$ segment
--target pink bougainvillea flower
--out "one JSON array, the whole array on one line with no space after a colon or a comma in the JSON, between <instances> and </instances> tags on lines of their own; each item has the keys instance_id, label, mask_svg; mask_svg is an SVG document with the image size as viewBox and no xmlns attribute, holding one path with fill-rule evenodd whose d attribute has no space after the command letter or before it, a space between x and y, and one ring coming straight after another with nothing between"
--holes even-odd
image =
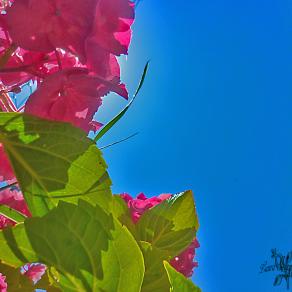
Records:
<instances>
[{"instance_id":1,"label":"pink bougainvillea flower","mask_svg":"<svg viewBox=\"0 0 292 292\"><path fill-rule=\"evenodd\" d=\"M57 48L61 48L76 55L83 64L87 64L88 68L93 70L101 76L118 76L118 74L114 74L115 69L113 68L118 66L114 56L127 53L131 38L131 26L134 20L134 4L128 0L77 0L73 1L69 0L18 0L11 7L7 9L7 15L3 16L3 27L8 30L10 36L14 43L24 49L29 50L48 53L53 51Z\"/></svg>"},{"instance_id":2,"label":"pink bougainvillea flower","mask_svg":"<svg viewBox=\"0 0 292 292\"><path fill-rule=\"evenodd\" d=\"M39 281L44 274L46 270L46 266L42 264L38 263L32 263L24 265L21 269L21 273L26 276L30 279L35 283Z\"/></svg>"},{"instance_id":3,"label":"pink bougainvillea flower","mask_svg":"<svg viewBox=\"0 0 292 292\"><path fill-rule=\"evenodd\" d=\"M11 208L16 210L26 216L29 217L31 216L24 199L23 195L18 187L19 186L12 186L14 187L3 189L5 190L0 191L0 204L3 205L9 206Z\"/></svg>"},{"instance_id":4,"label":"pink bougainvillea flower","mask_svg":"<svg viewBox=\"0 0 292 292\"><path fill-rule=\"evenodd\" d=\"M69 122L76 126L81 128L87 131L91 129L90 121L92 121L94 113L95 113L102 103L101 97L106 94L111 90L125 96L127 93L125 89L122 85L112 83L95 76L90 76L85 68L71 68L60 71L48 76L35 92L30 97L25 108L25 112L41 117L53 120Z\"/></svg>"},{"instance_id":5,"label":"pink bougainvillea flower","mask_svg":"<svg viewBox=\"0 0 292 292\"><path fill-rule=\"evenodd\" d=\"M28 52L21 49L17 49L12 55L9 59L5 67L0 74L0 79L2 84L11 91L11 88L19 86L31 80L36 79L36 76L40 76L41 72L40 70L42 67L44 62L45 54L33 52Z\"/></svg>"},{"instance_id":6,"label":"pink bougainvillea flower","mask_svg":"<svg viewBox=\"0 0 292 292\"><path fill-rule=\"evenodd\" d=\"M68 68L85 66L79 62L77 57L69 52L57 48L53 53L48 53L29 51L22 48L17 48L12 54L5 66L5 68L1 68L0 75L0 79L3 85L10 91L12 87L17 87L30 80L38 80L46 77L46 75L59 71L61 66L63 69ZM12 41L7 33L6 28L5 19L3 19L3 15L0 15L0 56L2 56L11 46Z\"/></svg>"},{"instance_id":7,"label":"pink bougainvillea flower","mask_svg":"<svg viewBox=\"0 0 292 292\"><path fill-rule=\"evenodd\" d=\"M131 38L131 26L134 20L134 4L128 0L19 0L14 2L12 6L7 8L7 13L0 16L0 25L2 29L0 36L3 52L13 43L20 46L10 59L7 65L0 74L1 81L10 91L30 79L38 80L44 78L49 74L56 73L57 70L69 68L86 66L90 74L103 79L104 86L100 86L100 97L111 91L115 91L126 98L128 95L124 85L120 85L120 69L116 56L127 53ZM117 89L111 88L114 84Z\"/></svg>"},{"instance_id":8,"label":"pink bougainvillea flower","mask_svg":"<svg viewBox=\"0 0 292 292\"><path fill-rule=\"evenodd\" d=\"M0 177L0 181L10 180L14 178L14 173L10 163L4 150L4 148L2 144L0 142Z\"/></svg>"},{"instance_id":9,"label":"pink bougainvillea flower","mask_svg":"<svg viewBox=\"0 0 292 292\"><path fill-rule=\"evenodd\" d=\"M94 131L95 132L99 130L103 125L102 123L95 121L91 121L89 124L90 130Z\"/></svg>"},{"instance_id":10,"label":"pink bougainvillea flower","mask_svg":"<svg viewBox=\"0 0 292 292\"><path fill-rule=\"evenodd\" d=\"M200 245L196 238L187 249L182 252L182 253L175 257L170 261L171 265L179 272L186 276L187 277L192 277L194 268L198 267L198 262L194 261L195 253L195 249L200 247Z\"/></svg>"},{"instance_id":11,"label":"pink bougainvillea flower","mask_svg":"<svg viewBox=\"0 0 292 292\"><path fill-rule=\"evenodd\" d=\"M7 9L7 25L9 33L14 43L25 49L30 50L46 52L50 52L57 48L69 49L72 52L77 54L81 60L85 58L85 42L87 37L94 38L96 43L106 50L116 55L126 54L131 38L131 31L130 27L134 19L134 4L128 0L77 0L73 1L69 0L17 0L11 7Z\"/></svg>"},{"instance_id":12,"label":"pink bougainvillea flower","mask_svg":"<svg viewBox=\"0 0 292 292\"><path fill-rule=\"evenodd\" d=\"M12 54L6 63L4 68L1 68L0 75L0 80L3 85L7 88L19 86L36 77L34 75L38 75L37 70L43 63L46 56L44 53L34 52L23 50L25 49L17 48L12 50ZM0 56L3 56L7 50L11 49L11 40L5 28L5 22L3 22L3 15L0 15Z\"/></svg>"},{"instance_id":13,"label":"pink bougainvillea flower","mask_svg":"<svg viewBox=\"0 0 292 292\"><path fill-rule=\"evenodd\" d=\"M0 292L7 292L7 284L5 280L6 280L6 277L0 273Z\"/></svg>"},{"instance_id":14,"label":"pink bougainvillea flower","mask_svg":"<svg viewBox=\"0 0 292 292\"><path fill-rule=\"evenodd\" d=\"M14 43L25 49L29 50L45 52L50 52L57 48L69 49L78 55L84 55L84 42L91 30L97 0L19 0L14 2L12 6L7 9L7 23L9 33Z\"/></svg>"},{"instance_id":15,"label":"pink bougainvillea flower","mask_svg":"<svg viewBox=\"0 0 292 292\"><path fill-rule=\"evenodd\" d=\"M147 210L157 205L163 201L171 197L171 194L162 194L156 197L148 198L141 192L135 199L128 194L124 193L121 196L127 204L129 209L131 213L132 219L134 223L137 223L142 214ZM198 241L195 238L194 241L180 254L172 259L170 263L177 271L181 273L187 277L191 277L193 273L194 268L198 266L198 263L194 261L195 253L195 249L200 246Z\"/></svg>"},{"instance_id":16,"label":"pink bougainvillea flower","mask_svg":"<svg viewBox=\"0 0 292 292\"><path fill-rule=\"evenodd\" d=\"M85 54L84 58L89 69L101 76L108 79L112 76L119 78L120 75L119 68L115 55L118 56L122 54L127 54L132 35L131 26L134 20L135 15L134 12L134 4L128 0L100 0L97 5L96 8L94 21L91 32L86 39L85 44Z\"/></svg>"},{"instance_id":17,"label":"pink bougainvillea flower","mask_svg":"<svg viewBox=\"0 0 292 292\"><path fill-rule=\"evenodd\" d=\"M0 80L2 84L6 87L10 87L22 85L34 77L32 74L36 65L40 63L44 57L44 54L35 52L29 52L20 48L11 50L12 54L6 63L4 68L1 68L0 75ZM11 40L2 25L1 16L0 17L0 56L3 56L7 50L9 50L11 46Z\"/></svg>"},{"instance_id":18,"label":"pink bougainvillea flower","mask_svg":"<svg viewBox=\"0 0 292 292\"><path fill-rule=\"evenodd\" d=\"M147 210L157 205L163 201L171 197L171 194L163 194L157 197L148 198L142 193L139 194L136 199L132 198L129 194L123 193L125 194L121 194L121 196L125 201L127 204L129 209L130 209L133 222L136 224L142 214Z\"/></svg>"},{"instance_id":19,"label":"pink bougainvillea flower","mask_svg":"<svg viewBox=\"0 0 292 292\"><path fill-rule=\"evenodd\" d=\"M127 54L129 45L131 40L131 26L134 20L135 15L134 10L134 5L131 1L127 0L99 0L96 8L94 20L91 32L89 38L97 44L106 51L115 55Z\"/></svg>"},{"instance_id":20,"label":"pink bougainvillea flower","mask_svg":"<svg viewBox=\"0 0 292 292\"><path fill-rule=\"evenodd\" d=\"M15 223L13 221L2 215L0 215L0 230L5 228L9 226L13 226Z\"/></svg>"}]
</instances>

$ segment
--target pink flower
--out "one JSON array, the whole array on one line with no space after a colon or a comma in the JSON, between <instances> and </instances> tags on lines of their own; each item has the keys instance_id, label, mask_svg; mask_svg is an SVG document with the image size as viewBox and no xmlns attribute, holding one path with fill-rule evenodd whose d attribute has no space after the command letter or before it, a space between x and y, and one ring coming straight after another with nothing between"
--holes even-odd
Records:
<instances>
[{"instance_id":1,"label":"pink flower","mask_svg":"<svg viewBox=\"0 0 292 292\"><path fill-rule=\"evenodd\" d=\"M132 198L129 194L123 193L125 194L121 194L121 196L125 201L128 205L129 210L130 209L132 217L133 222L136 224L142 214L147 210L155 206L165 200L172 196L169 194L163 194L157 197L148 198L142 193L139 194L136 199Z\"/></svg>"},{"instance_id":2,"label":"pink flower","mask_svg":"<svg viewBox=\"0 0 292 292\"><path fill-rule=\"evenodd\" d=\"M16 223L12 221L6 217L2 215L0 215L0 230L10 226L12 226Z\"/></svg>"},{"instance_id":3,"label":"pink flower","mask_svg":"<svg viewBox=\"0 0 292 292\"><path fill-rule=\"evenodd\" d=\"M127 54L132 35L131 26L134 20L135 15L134 10L134 4L128 0L100 0L96 7L94 20L92 29L85 41L85 53L84 58L89 69L103 77L112 80L113 77L119 78L119 67L115 55L118 56L122 54Z\"/></svg>"},{"instance_id":4,"label":"pink flower","mask_svg":"<svg viewBox=\"0 0 292 292\"><path fill-rule=\"evenodd\" d=\"M195 253L195 249L200 247L200 245L196 238L187 249L182 252L182 253L175 257L170 261L170 263L177 271L181 273L187 277L192 277L194 268L198 267L198 262L194 261Z\"/></svg>"},{"instance_id":5,"label":"pink flower","mask_svg":"<svg viewBox=\"0 0 292 292\"><path fill-rule=\"evenodd\" d=\"M76 54L82 62L86 62L86 43L88 39L95 43L108 52L117 55L128 53L127 52L131 37L131 31L130 27L134 20L134 4L128 0L77 0L73 1L69 0L18 0L9 8L7 8L7 15L6 20L9 33L14 43L25 49L35 51L46 52L50 52L57 48L62 48Z\"/></svg>"},{"instance_id":6,"label":"pink flower","mask_svg":"<svg viewBox=\"0 0 292 292\"><path fill-rule=\"evenodd\" d=\"M6 277L4 276L0 273L0 292L7 292L7 284L5 280L6 280Z\"/></svg>"},{"instance_id":7,"label":"pink flower","mask_svg":"<svg viewBox=\"0 0 292 292\"><path fill-rule=\"evenodd\" d=\"M163 201L171 197L171 194L162 194L156 197L148 198L141 192L136 199L125 193L120 195L127 204L129 209L131 213L132 219L134 223L137 223L142 214L147 210L157 205ZM194 241L180 254L172 259L170 263L177 271L181 273L187 277L191 277L193 273L194 268L198 267L198 263L194 261L195 253L195 249L200 246L198 241L195 238Z\"/></svg>"},{"instance_id":8,"label":"pink flower","mask_svg":"<svg viewBox=\"0 0 292 292\"><path fill-rule=\"evenodd\" d=\"M59 71L47 77L39 87L30 97L26 104L25 112L44 118L59 121L71 122L72 124L85 130L86 132L97 125L90 124L95 113L102 103L101 97L111 90L127 97L127 93L123 85L115 84L102 79L96 76L89 75L86 69L82 68L72 68Z\"/></svg>"},{"instance_id":9,"label":"pink flower","mask_svg":"<svg viewBox=\"0 0 292 292\"><path fill-rule=\"evenodd\" d=\"M69 0L18 0L9 8L7 8L7 15L2 15L0 19L0 24L3 31L3 40L6 44L5 48L9 47L11 42L15 43L23 49L38 52L48 53L53 52L56 48L61 48L76 55L82 64L86 64L88 69L101 77L111 81L119 82L119 67L115 55L127 54L132 32L131 27L134 20L134 4L128 0L77 0L73 1ZM7 39L8 33L11 38Z\"/></svg>"},{"instance_id":10,"label":"pink flower","mask_svg":"<svg viewBox=\"0 0 292 292\"><path fill-rule=\"evenodd\" d=\"M0 181L10 180L14 178L14 175L13 170L5 152L4 149L3 145L0 142L0 177Z\"/></svg>"},{"instance_id":11,"label":"pink flower","mask_svg":"<svg viewBox=\"0 0 292 292\"><path fill-rule=\"evenodd\" d=\"M30 217L31 215L28 209L23 196L21 192L18 187L14 186L16 187L7 188L1 191L0 194L0 204L3 205L9 206L10 208L14 209L23 214L26 216Z\"/></svg>"},{"instance_id":12,"label":"pink flower","mask_svg":"<svg viewBox=\"0 0 292 292\"><path fill-rule=\"evenodd\" d=\"M134 5L131 1L127 0L99 0L96 7L94 20L91 32L89 37L97 44L106 51L115 55L127 54L129 45L131 40L131 26L133 23L135 15L134 10Z\"/></svg>"},{"instance_id":13,"label":"pink flower","mask_svg":"<svg viewBox=\"0 0 292 292\"><path fill-rule=\"evenodd\" d=\"M28 264L24 265L21 269L21 273L26 276L30 279L35 283L39 281L45 272L46 270L46 266L42 264L38 263L31 263L33 264Z\"/></svg>"},{"instance_id":14,"label":"pink flower","mask_svg":"<svg viewBox=\"0 0 292 292\"><path fill-rule=\"evenodd\" d=\"M92 26L97 0L17 0L11 7L7 9L7 21L9 33L14 43L25 49L29 50L45 52L50 52L57 48L69 49L78 55L84 51L84 43L85 39L90 32Z\"/></svg>"}]
</instances>

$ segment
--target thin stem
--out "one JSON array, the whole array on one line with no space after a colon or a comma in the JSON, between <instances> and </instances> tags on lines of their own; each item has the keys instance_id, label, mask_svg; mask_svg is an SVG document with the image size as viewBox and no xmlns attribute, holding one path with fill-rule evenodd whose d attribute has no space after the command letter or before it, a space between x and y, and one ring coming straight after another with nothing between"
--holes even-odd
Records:
<instances>
[{"instance_id":1,"label":"thin stem","mask_svg":"<svg viewBox=\"0 0 292 292\"><path fill-rule=\"evenodd\" d=\"M13 186L17 185L19 183L17 181L13 183L0 188L0 192L4 191L4 190L12 187Z\"/></svg>"},{"instance_id":2,"label":"thin stem","mask_svg":"<svg viewBox=\"0 0 292 292\"><path fill-rule=\"evenodd\" d=\"M6 49L5 50L3 54L2 56L1 54L0 61L0 68L2 68L6 65L10 58L17 48L17 46L13 44L11 46Z\"/></svg>"},{"instance_id":3,"label":"thin stem","mask_svg":"<svg viewBox=\"0 0 292 292\"><path fill-rule=\"evenodd\" d=\"M123 142L130 139L139 134L139 132L137 132L123 139L107 145L100 148L98 149L102 150L115 145Z\"/></svg>"},{"instance_id":4,"label":"thin stem","mask_svg":"<svg viewBox=\"0 0 292 292\"><path fill-rule=\"evenodd\" d=\"M17 112L17 109L14 104L10 98L9 94L6 91L2 90L2 93L0 90L0 99L3 107L1 108L7 112Z\"/></svg>"},{"instance_id":5,"label":"thin stem","mask_svg":"<svg viewBox=\"0 0 292 292\"><path fill-rule=\"evenodd\" d=\"M2 68L0 69L0 73L7 73L22 72L27 72L25 71L31 67L31 65L22 65L24 66L14 67L6 68Z\"/></svg>"},{"instance_id":6,"label":"thin stem","mask_svg":"<svg viewBox=\"0 0 292 292\"><path fill-rule=\"evenodd\" d=\"M0 99L0 107L2 112L9 112L10 111L5 104L1 98Z\"/></svg>"}]
</instances>

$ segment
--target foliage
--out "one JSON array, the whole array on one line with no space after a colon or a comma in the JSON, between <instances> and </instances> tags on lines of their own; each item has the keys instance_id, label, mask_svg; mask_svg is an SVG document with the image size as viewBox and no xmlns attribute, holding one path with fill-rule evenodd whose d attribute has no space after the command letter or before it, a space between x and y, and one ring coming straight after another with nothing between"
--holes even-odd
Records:
<instances>
[{"instance_id":1,"label":"foliage","mask_svg":"<svg viewBox=\"0 0 292 292\"><path fill-rule=\"evenodd\" d=\"M168 262L164 261L164 266L167 272L168 277L171 285L171 287L170 291L173 292L177 291L184 292L192 291L195 292L201 292L201 289L194 285L190 280L186 278L181 274L174 269Z\"/></svg>"},{"instance_id":2,"label":"foliage","mask_svg":"<svg viewBox=\"0 0 292 292\"><path fill-rule=\"evenodd\" d=\"M108 207L111 199L110 187L111 183L106 170L106 165L101 156L100 152L91 140L86 137L86 133L79 129L69 124L57 122L53 122L22 114L14 113L0 113L0 125L1 129L0 138L0 142L4 145L29 208L32 215L44 215L52 208L57 205L58 200L62 198L75 203L79 197L97 203L106 208Z\"/></svg>"},{"instance_id":3,"label":"foliage","mask_svg":"<svg viewBox=\"0 0 292 292\"><path fill-rule=\"evenodd\" d=\"M141 214L138 220L133 219L136 224L129 224L129 218L131 215L125 207L123 209L120 207L118 212L120 220L129 228L138 242L143 253L146 269L142 289L144 291L169 291L170 285L163 265L163 261L169 261L190 245L196 236L196 231L199 227L192 191L188 191L172 196L167 195L163 195L159 198L168 198L163 200L156 198L152 199L153 208L147 209L152 200L150 199L144 201L146 208L141 212L143 205L139 204ZM138 197L142 198L141 193ZM160 203L154 203L155 201Z\"/></svg>"},{"instance_id":4,"label":"foliage","mask_svg":"<svg viewBox=\"0 0 292 292\"><path fill-rule=\"evenodd\" d=\"M101 129L103 125L92 118L108 93L114 92L127 99L128 92L120 77L120 69L117 57L128 52L135 15L135 3L127 0L13 0L0 2L0 161L0 292L13 291L33 291L38 288L50 291L150 292L155 291L201 291L189 279L195 265L196 233L199 227L193 194L190 190L174 195L166 194L147 199L142 193L135 200L128 195L113 196L111 192L111 182L104 159L96 144L127 112L143 85L148 69L149 61L145 67L141 80L132 99L125 108ZM18 108L11 98L12 94L18 94L27 82L33 82L36 90L28 97L26 104ZM98 132L93 141L87 137L89 130ZM184 267L172 263L179 258ZM187 255L188 266L184 266L186 258L181 255Z\"/></svg>"}]
</instances>

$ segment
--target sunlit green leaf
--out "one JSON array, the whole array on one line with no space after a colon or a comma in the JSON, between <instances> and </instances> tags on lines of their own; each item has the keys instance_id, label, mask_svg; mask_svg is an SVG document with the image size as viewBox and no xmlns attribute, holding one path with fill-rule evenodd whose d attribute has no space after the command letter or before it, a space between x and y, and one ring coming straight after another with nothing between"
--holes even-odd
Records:
<instances>
[{"instance_id":1,"label":"sunlit green leaf","mask_svg":"<svg viewBox=\"0 0 292 292\"><path fill-rule=\"evenodd\" d=\"M4 229L0 234L0 259L7 264L17 267L26 262L41 262L58 270L60 277L60 285L64 291L102 291L135 292L140 291L144 272L144 267L142 254L137 244L127 228L122 226L114 217L101 209L98 205L94 208L91 204L80 200L78 206L60 201L58 207L52 210L42 218L28 218L24 224L20 224L13 228Z\"/></svg>"},{"instance_id":2,"label":"sunlit green leaf","mask_svg":"<svg viewBox=\"0 0 292 292\"><path fill-rule=\"evenodd\" d=\"M139 241L144 257L146 270L143 285L143 292L151 292L155 287L159 287L160 291L169 291L169 282L167 278L163 264L164 259L168 261L188 247L195 237L199 226L192 192L189 191L173 196L169 199L164 201L153 208L146 211L139 220L136 226L136 231L134 234Z\"/></svg>"},{"instance_id":3,"label":"sunlit green leaf","mask_svg":"<svg viewBox=\"0 0 292 292\"><path fill-rule=\"evenodd\" d=\"M17 223L23 222L26 218L26 216L25 216L19 212L5 205L0 205L0 215L4 215L6 217ZM1 196L1 192L0 194Z\"/></svg>"},{"instance_id":4,"label":"sunlit green leaf","mask_svg":"<svg viewBox=\"0 0 292 292\"><path fill-rule=\"evenodd\" d=\"M0 142L4 144L7 153L15 171L19 183L29 208L33 215L42 215L48 212L48 210L57 205L59 199L76 203L79 197L85 200L100 204L103 208L108 208L111 200L111 193L110 188L111 182L106 171L107 167L99 151L91 140L87 138L85 133L81 130L72 126L68 123L54 122L27 115L14 113L0 113Z\"/></svg>"},{"instance_id":5,"label":"sunlit green leaf","mask_svg":"<svg viewBox=\"0 0 292 292\"><path fill-rule=\"evenodd\" d=\"M137 224L137 228L139 232L139 239L150 243L160 249L176 253L185 248L192 240L199 226L192 191L188 191L173 196L169 199L148 210L142 215Z\"/></svg>"},{"instance_id":6,"label":"sunlit green leaf","mask_svg":"<svg viewBox=\"0 0 292 292\"><path fill-rule=\"evenodd\" d=\"M170 284L171 285L170 292L201 292L201 289L196 286L192 281L188 279L183 275L175 270L168 262L164 261L164 265L165 269L166 269Z\"/></svg>"}]
</instances>

